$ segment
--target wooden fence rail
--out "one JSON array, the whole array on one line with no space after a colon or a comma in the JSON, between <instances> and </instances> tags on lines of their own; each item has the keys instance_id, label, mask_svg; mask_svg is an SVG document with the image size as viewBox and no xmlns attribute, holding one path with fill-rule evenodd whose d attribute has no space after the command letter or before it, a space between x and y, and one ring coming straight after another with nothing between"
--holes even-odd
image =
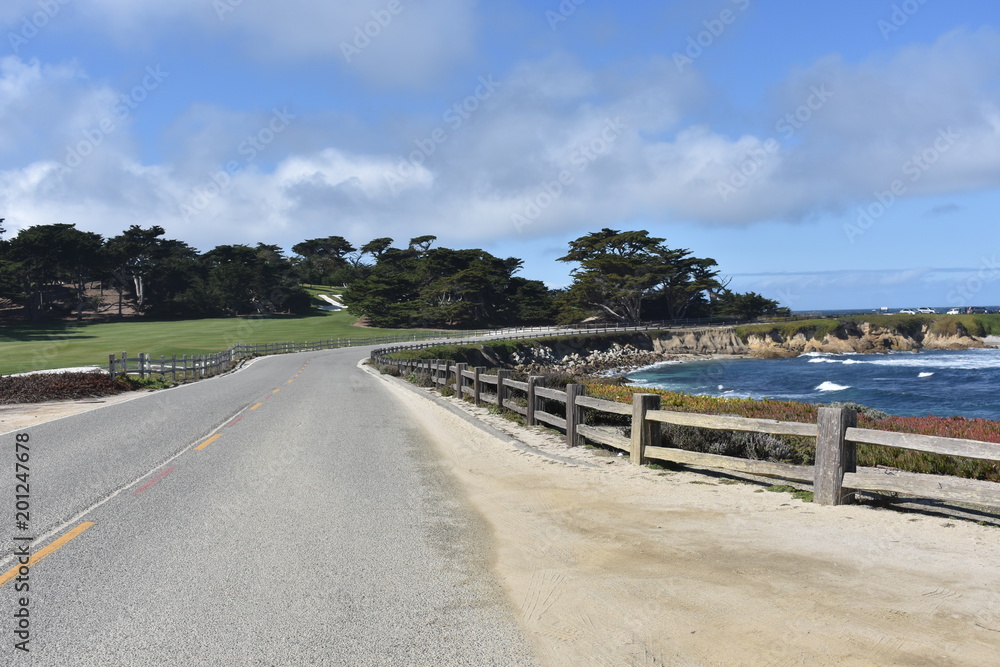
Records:
<instances>
[{"instance_id":1,"label":"wooden fence rail","mask_svg":"<svg viewBox=\"0 0 1000 667\"><path fill-rule=\"evenodd\" d=\"M978 441L856 428L856 414L852 409L820 407L816 424L679 412L660 409L660 395L635 393L631 405L586 396L584 385L569 384L563 389L544 387L542 376L529 376L526 382L512 380L509 370L487 375L485 368L441 360L394 359L387 355L401 348L375 350L370 357L374 364L394 367L401 373L425 373L431 376L434 386L450 386L458 397L469 397L476 405L493 404L524 416L527 427L546 423L563 431L570 447L589 441L628 452L632 463L667 461L687 465L722 469L813 484L815 502L831 506L850 503L857 491L901 493L905 495L1000 506L1000 483L937 475L920 474L877 468L857 468L856 444L864 444L893 447L1000 462L1000 444ZM688 426L715 430L748 432L816 438L815 465L797 465L704 453L663 446L662 424ZM631 438L611 428L586 425L586 411L631 417ZM562 407L562 416L546 410L551 403Z\"/></svg>"},{"instance_id":2,"label":"wooden fence rail","mask_svg":"<svg viewBox=\"0 0 1000 667\"><path fill-rule=\"evenodd\" d=\"M135 357L129 357L127 352L122 352L120 358L113 354L109 354L108 369L111 378L121 375L134 374L141 378L157 376L164 378L169 375L173 381L209 377L229 370L241 360L258 356L350 347L380 345L432 339L438 344L443 340L458 338L464 339L482 335L483 331L455 331L451 332L421 332L362 338L343 338L298 342L279 342L250 344L238 343L226 350L214 353L199 355L176 355L155 357L147 353L140 353ZM506 330L490 334L505 335ZM508 331L521 332L521 328Z\"/></svg>"}]
</instances>

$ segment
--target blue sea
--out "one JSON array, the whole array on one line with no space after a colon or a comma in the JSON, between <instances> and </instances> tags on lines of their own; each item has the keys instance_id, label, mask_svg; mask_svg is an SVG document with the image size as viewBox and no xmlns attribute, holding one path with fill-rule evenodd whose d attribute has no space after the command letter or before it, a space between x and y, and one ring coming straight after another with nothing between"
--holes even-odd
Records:
<instances>
[{"instance_id":1,"label":"blue sea","mask_svg":"<svg viewBox=\"0 0 1000 667\"><path fill-rule=\"evenodd\" d=\"M977 417L1000 420L1000 349L978 349L962 351L929 351L880 354L807 354L795 358L774 360L726 358L688 362L668 362L627 374L635 387L655 387L695 394L732 397L767 398L815 403L855 402L896 415L917 416L928 415Z\"/></svg>"}]
</instances>

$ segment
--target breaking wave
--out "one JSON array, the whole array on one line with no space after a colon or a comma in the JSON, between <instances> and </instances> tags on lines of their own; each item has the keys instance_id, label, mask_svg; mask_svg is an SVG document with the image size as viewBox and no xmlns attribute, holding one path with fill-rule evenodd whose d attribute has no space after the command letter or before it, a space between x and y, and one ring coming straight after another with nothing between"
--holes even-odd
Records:
<instances>
[{"instance_id":1,"label":"breaking wave","mask_svg":"<svg viewBox=\"0 0 1000 667\"><path fill-rule=\"evenodd\" d=\"M846 385L840 385L829 381L825 381L819 385L814 389L817 391L823 391L825 392L840 391L852 388Z\"/></svg>"}]
</instances>

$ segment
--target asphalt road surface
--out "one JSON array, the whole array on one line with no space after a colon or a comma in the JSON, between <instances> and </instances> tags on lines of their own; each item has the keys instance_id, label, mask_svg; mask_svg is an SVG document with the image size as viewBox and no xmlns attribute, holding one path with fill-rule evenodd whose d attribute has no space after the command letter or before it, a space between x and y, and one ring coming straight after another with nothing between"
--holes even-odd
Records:
<instances>
[{"instance_id":1,"label":"asphalt road surface","mask_svg":"<svg viewBox=\"0 0 1000 667\"><path fill-rule=\"evenodd\" d=\"M0 587L0 665L514 665L535 663L513 612L490 568L493 556L488 531L433 455L424 432L409 424L382 383L355 366L366 350L348 349L265 357L236 372L28 428L27 450L17 450L15 432L0 437L0 539L4 582ZM35 537L31 570L18 577L18 537ZM28 503L27 525L16 524L17 500ZM15 648L23 625L29 653ZM15 488L26 466L30 490Z\"/></svg>"}]
</instances>

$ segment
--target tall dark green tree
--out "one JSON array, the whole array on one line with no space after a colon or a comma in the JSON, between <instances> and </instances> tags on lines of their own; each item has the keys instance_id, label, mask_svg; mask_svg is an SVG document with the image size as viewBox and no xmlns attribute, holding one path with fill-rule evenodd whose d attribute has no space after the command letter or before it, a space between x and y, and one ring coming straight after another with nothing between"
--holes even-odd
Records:
<instances>
[{"instance_id":1,"label":"tall dark green tree","mask_svg":"<svg viewBox=\"0 0 1000 667\"><path fill-rule=\"evenodd\" d=\"M15 301L22 296L17 271L17 264L13 261L10 251L10 242L1 238L0 239L0 299ZM2 226L4 219L0 217L0 238L6 231Z\"/></svg>"},{"instance_id":2,"label":"tall dark green tree","mask_svg":"<svg viewBox=\"0 0 1000 667\"><path fill-rule=\"evenodd\" d=\"M510 280L506 289L508 301L508 313L503 324L530 326L547 325L555 322L556 308L553 292L542 281L526 279L515 275Z\"/></svg>"},{"instance_id":3,"label":"tall dark green tree","mask_svg":"<svg viewBox=\"0 0 1000 667\"><path fill-rule=\"evenodd\" d=\"M361 249L371 252L376 261L358 281L348 286L344 298L351 311L368 317L374 325L388 327L410 326L463 327L501 325L521 322L528 316L535 323L551 315L551 300L544 285L538 281L529 281L513 276L521 267L521 260L514 258L498 258L480 249L463 249L431 248L435 236L420 236L410 240L406 249L388 247L389 239L377 239Z\"/></svg>"},{"instance_id":4,"label":"tall dark green tree","mask_svg":"<svg viewBox=\"0 0 1000 667\"><path fill-rule=\"evenodd\" d=\"M725 289L718 295L714 305L714 315L745 320L750 320L766 316L786 316L790 314L789 308L780 306L779 302L769 299L755 292L737 293Z\"/></svg>"},{"instance_id":5,"label":"tall dark green tree","mask_svg":"<svg viewBox=\"0 0 1000 667\"><path fill-rule=\"evenodd\" d=\"M506 291L514 272L520 268L521 260L515 258L499 259L479 249L455 250L441 248L425 251L419 262L419 277L421 285L419 297L423 305L422 320L449 326L483 326L508 320L510 308L509 295Z\"/></svg>"},{"instance_id":6,"label":"tall dark green tree","mask_svg":"<svg viewBox=\"0 0 1000 667\"><path fill-rule=\"evenodd\" d=\"M258 244L256 248L243 245L221 245L204 254L201 259L205 269L205 308L222 315L265 314L292 309L301 310L304 292L298 287L298 274L293 270L292 265L277 246ZM308 309L308 295L304 300Z\"/></svg>"},{"instance_id":7,"label":"tall dark green tree","mask_svg":"<svg viewBox=\"0 0 1000 667\"><path fill-rule=\"evenodd\" d=\"M357 250L346 239L340 236L327 237L307 240L293 246L292 251L301 257L299 265L303 282L314 284L334 284L338 279L338 274L349 264L347 256Z\"/></svg>"},{"instance_id":8,"label":"tall dark green tree","mask_svg":"<svg viewBox=\"0 0 1000 667\"><path fill-rule=\"evenodd\" d=\"M633 324L642 321L644 306L658 298L664 301L670 319L684 318L692 304L703 298L705 293L720 287L714 259L693 257L690 250L668 248L663 238L651 237L647 231L622 231L606 228L571 241L569 252L558 260L579 264L571 271L574 281L563 297L565 307L594 311L619 322Z\"/></svg>"},{"instance_id":9,"label":"tall dark green tree","mask_svg":"<svg viewBox=\"0 0 1000 667\"><path fill-rule=\"evenodd\" d=\"M49 295L56 293L66 282L73 285L75 308L78 318L82 318L87 283L101 278L102 264L100 255L103 239L99 234L77 230L73 224L35 225L20 231L10 244L8 251L9 260L14 264L10 266L21 285L30 320L38 320L51 303L48 299Z\"/></svg>"},{"instance_id":10,"label":"tall dark green tree","mask_svg":"<svg viewBox=\"0 0 1000 667\"><path fill-rule=\"evenodd\" d=\"M144 298L145 313L151 316L165 318L182 318L207 316L213 313L207 303L205 273L197 251L184 242L176 240L160 240L157 245L155 260L151 264L145 279Z\"/></svg>"},{"instance_id":11,"label":"tall dark green tree","mask_svg":"<svg viewBox=\"0 0 1000 667\"><path fill-rule=\"evenodd\" d=\"M361 247L360 252L359 259L365 255L371 255L377 262L381 255L387 251L393 243L393 239L388 237L380 237L370 241Z\"/></svg>"},{"instance_id":12,"label":"tall dark green tree","mask_svg":"<svg viewBox=\"0 0 1000 667\"><path fill-rule=\"evenodd\" d=\"M137 225L132 225L120 235L110 238L105 245L103 251L109 270L114 278L116 290L118 294L118 315L122 314L124 291L132 289L135 308L138 312L142 312L146 304L146 288L147 280L155 263L162 255L161 238L166 231L158 225L145 229Z\"/></svg>"}]
</instances>

